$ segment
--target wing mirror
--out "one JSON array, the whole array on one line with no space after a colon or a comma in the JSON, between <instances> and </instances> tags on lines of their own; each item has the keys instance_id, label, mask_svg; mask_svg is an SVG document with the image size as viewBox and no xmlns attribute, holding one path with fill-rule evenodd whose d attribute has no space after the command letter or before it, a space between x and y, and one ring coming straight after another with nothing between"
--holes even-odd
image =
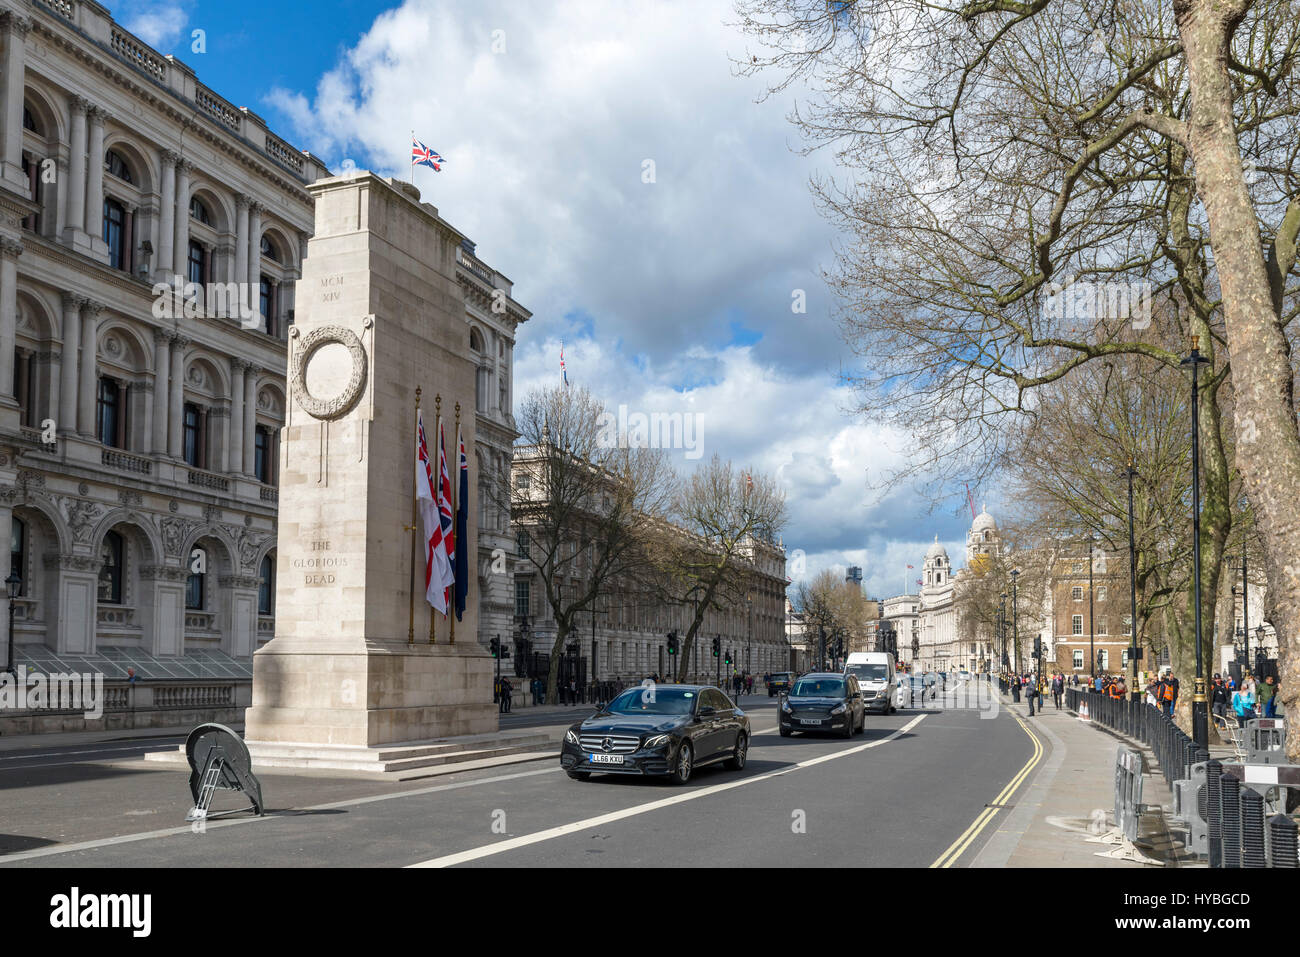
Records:
<instances>
[{"instance_id":1,"label":"wing mirror","mask_svg":"<svg viewBox=\"0 0 1300 957\"><path fill-rule=\"evenodd\" d=\"M706 707L701 707L697 713L697 716L701 718L710 717L716 714L716 710L714 707L704 706Z\"/></svg>"}]
</instances>

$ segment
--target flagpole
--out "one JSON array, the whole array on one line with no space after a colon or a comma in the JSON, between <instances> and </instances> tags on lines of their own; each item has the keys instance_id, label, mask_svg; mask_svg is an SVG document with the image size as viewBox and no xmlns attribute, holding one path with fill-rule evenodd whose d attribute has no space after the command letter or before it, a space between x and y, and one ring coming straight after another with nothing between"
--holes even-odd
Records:
<instances>
[{"instance_id":1,"label":"flagpole","mask_svg":"<svg viewBox=\"0 0 1300 957\"><path fill-rule=\"evenodd\" d=\"M441 512L437 507L437 503L441 487L441 420L440 416L441 398L440 393L435 395L436 425L435 442L438 450L433 454L433 458L439 463L435 468L435 484L434 497L435 509L438 513L438 520L441 525ZM431 645L436 643L435 629L436 621L436 610L431 605L429 632L428 640ZM439 547L445 548L440 539Z\"/></svg>"},{"instance_id":2,"label":"flagpole","mask_svg":"<svg viewBox=\"0 0 1300 957\"><path fill-rule=\"evenodd\" d=\"M458 509L457 501L460 481L460 450L459 446L460 414L460 402L455 402L456 444L455 452L456 462L456 480L452 485L452 520L453 540L455 540ZM456 616L454 607L448 606L450 627L449 643L454 645ZM456 546L453 550L453 562L460 543L456 541ZM454 586L450 600L454 603L456 590Z\"/></svg>"},{"instance_id":3,"label":"flagpole","mask_svg":"<svg viewBox=\"0 0 1300 957\"><path fill-rule=\"evenodd\" d=\"M409 163L408 182L413 185L413 172L415 163L413 161ZM413 145L415 141L413 129L411 132L411 139Z\"/></svg>"},{"instance_id":4,"label":"flagpole","mask_svg":"<svg viewBox=\"0 0 1300 957\"><path fill-rule=\"evenodd\" d=\"M408 622L408 645L413 645L413 622L415 575L415 548L417 521L417 498L416 473L419 462L418 442L419 438L419 419L421 388L417 386L415 393L415 430L416 444L413 454L414 459L411 473L412 493L411 525L406 527L412 534L410 553L410 576Z\"/></svg>"}]
</instances>

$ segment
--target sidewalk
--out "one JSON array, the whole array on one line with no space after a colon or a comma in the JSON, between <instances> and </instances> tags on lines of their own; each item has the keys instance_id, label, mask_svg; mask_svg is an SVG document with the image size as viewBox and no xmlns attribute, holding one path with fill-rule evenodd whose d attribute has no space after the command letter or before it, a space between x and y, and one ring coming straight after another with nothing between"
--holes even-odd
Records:
<instances>
[{"instance_id":1,"label":"sidewalk","mask_svg":"<svg viewBox=\"0 0 1300 957\"><path fill-rule=\"evenodd\" d=\"M1172 795L1149 750L1079 718L1064 707L1057 712L1049 697L1046 711L1030 718L1025 703L1014 704L1004 695L1001 707L1020 716L1047 749L1028 786L1014 793L1012 811L997 821L997 829L970 866L979 867L1143 868L1151 865L1096 856L1112 849L1086 840L1114 825L1114 773L1116 749L1122 745L1142 751L1146 762L1141 803L1162 806L1163 813L1143 815L1140 836L1142 852L1169 867L1199 866L1170 835L1165 817L1172 805Z\"/></svg>"}]
</instances>

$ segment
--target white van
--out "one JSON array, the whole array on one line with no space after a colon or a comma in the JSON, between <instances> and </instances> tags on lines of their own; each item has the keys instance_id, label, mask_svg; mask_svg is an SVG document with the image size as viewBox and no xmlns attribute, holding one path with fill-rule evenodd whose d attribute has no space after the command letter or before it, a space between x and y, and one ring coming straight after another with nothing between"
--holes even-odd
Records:
<instances>
[{"instance_id":1,"label":"white van","mask_svg":"<svg viewBox=\"0 0 1300 957\"><path fill-rule=\"evenodd\" d=\"M899 687L893 654L882 652L858 652L849 654L843 670L856 676L862 691L866 710L892 714L896 709Z\"/></svg>"}]
</instances>

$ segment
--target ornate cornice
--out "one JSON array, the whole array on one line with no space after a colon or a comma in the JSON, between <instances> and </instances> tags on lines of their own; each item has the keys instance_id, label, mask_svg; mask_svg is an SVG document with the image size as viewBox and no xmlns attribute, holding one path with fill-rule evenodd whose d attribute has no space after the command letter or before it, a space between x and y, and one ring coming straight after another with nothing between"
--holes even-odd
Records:
<instances>
[{"instance_id":1,"label":"ornate cornice","mask_svg":"<svg viewBox=\"0 0 1300 957\"><path fill-rule=\"evenodd\" d=\"M19 38L25 38L32 29L32 24L31 20L14 11L6 11L0 15L0 24L3 28L4 32L13 34Z\"/></svg>"},{"instance_id":2,"label":"ornate cornice","mask_svg":"<svg viewBox=\"0 0 1300 957\"><path fill-rule=\"evenodd\" d=\"M0 256L9 259L15 259L23 253L25 246L21 241L7 237L0 237Z\"/></svg>"}]
</instances>

